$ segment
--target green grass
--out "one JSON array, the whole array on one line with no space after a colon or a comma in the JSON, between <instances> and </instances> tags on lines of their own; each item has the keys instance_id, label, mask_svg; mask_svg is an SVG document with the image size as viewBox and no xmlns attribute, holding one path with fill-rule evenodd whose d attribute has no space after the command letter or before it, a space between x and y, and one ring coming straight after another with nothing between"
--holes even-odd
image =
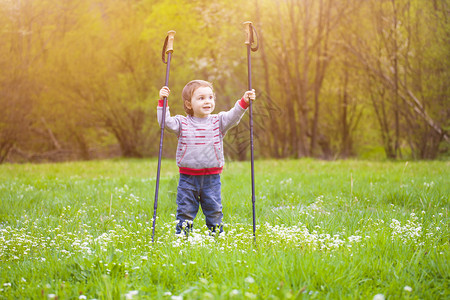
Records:
<instances>
[{"instance_id":1,"label":"green grass","mask_svg":"<svg viewBox=\"0 0 450 300\"><path fill-rule=\"evenodd\" d=\"M174 236L175 202L178 176L175 161L163 160L155 244L151 242L154 193L157 161L153 160L115 160L48 164L0 165L0 299L182 299L371 299L379 293L387 299L445 299L450 297L449 204L450 187L449 162L398 162L342 161L328 162L305 159L304 160L256 161L256 206L257 228L255 241L252 232L250 166L248 162L228 162L222 176L225 235L208 236L201 211L195 221L195 230L188 239Z\"/></svg>"}]
</instances>

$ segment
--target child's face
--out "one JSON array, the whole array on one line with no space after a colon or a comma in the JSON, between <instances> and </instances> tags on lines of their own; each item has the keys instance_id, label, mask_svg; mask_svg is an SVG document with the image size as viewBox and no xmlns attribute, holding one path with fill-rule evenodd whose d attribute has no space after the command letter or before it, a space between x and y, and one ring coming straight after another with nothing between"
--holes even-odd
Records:
<instances>
[{"instance_id":1,"label":"child's face","mask_svg":"<svg viewBox=\"0 0 450 300\"><path fill-rule=\"evenodd\" d=\"M210 87L198 87L194 92L191 99L191 103L185 103L188 108L193 110L193 114L195 117L204 118L211 114L215 107L215 97L213 92Z\"/></svg>"}]
</instances>

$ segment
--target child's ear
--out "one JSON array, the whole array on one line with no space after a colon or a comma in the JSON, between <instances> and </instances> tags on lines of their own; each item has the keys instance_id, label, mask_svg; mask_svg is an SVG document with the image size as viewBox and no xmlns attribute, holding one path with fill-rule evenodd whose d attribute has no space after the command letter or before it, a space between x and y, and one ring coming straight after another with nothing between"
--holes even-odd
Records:
<instances>
[{"instance_id":1,"label":"child's ear","mask_svg":"<svg viewBox=\"0 0 450 300\"><path fill-rule=\"evenodd\" d=\"M187 101L185 101L185 104L188 109L192 109L191 102Z\"/></svg>"}]
</instances>

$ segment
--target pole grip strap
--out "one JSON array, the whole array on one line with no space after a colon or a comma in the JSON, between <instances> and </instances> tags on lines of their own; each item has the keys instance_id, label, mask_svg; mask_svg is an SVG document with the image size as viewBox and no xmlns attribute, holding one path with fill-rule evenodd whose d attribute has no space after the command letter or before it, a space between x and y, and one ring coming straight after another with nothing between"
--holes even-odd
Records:
<instances>
[{"instance_id":1,"label":"pole grip strap","mask_svg":"<svg viewBox=\"0 0 450 300\"><path fill-rule=\"evenodd\" d=\"M258 35L251 21L247 21L242 24L244 25L246 32L246 37L245 44L250 45L251 45L251 49L254 53L255 52L258 50L259 46L259 40ZM255 35L257 43L255 47L252 46L255 41Z\"/></svg>"}]
</instances>

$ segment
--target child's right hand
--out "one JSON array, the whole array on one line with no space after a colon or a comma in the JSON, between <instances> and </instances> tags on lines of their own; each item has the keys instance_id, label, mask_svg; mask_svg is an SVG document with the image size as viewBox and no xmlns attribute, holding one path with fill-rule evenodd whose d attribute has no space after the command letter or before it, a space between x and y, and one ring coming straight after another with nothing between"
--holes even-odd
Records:
<instances>
[{"instance_id":1,"label":"child's right hand","mask_svg":"<svg viewBox=\"0 0 450 300\"><path fill-rule=\"evenodd\" d=\"M170 93L170 89L166 86L163 86L160 91L159 94L160 99L164 99L162 98L167 97L167 99Z\"/></svg>"}]
</instances>

